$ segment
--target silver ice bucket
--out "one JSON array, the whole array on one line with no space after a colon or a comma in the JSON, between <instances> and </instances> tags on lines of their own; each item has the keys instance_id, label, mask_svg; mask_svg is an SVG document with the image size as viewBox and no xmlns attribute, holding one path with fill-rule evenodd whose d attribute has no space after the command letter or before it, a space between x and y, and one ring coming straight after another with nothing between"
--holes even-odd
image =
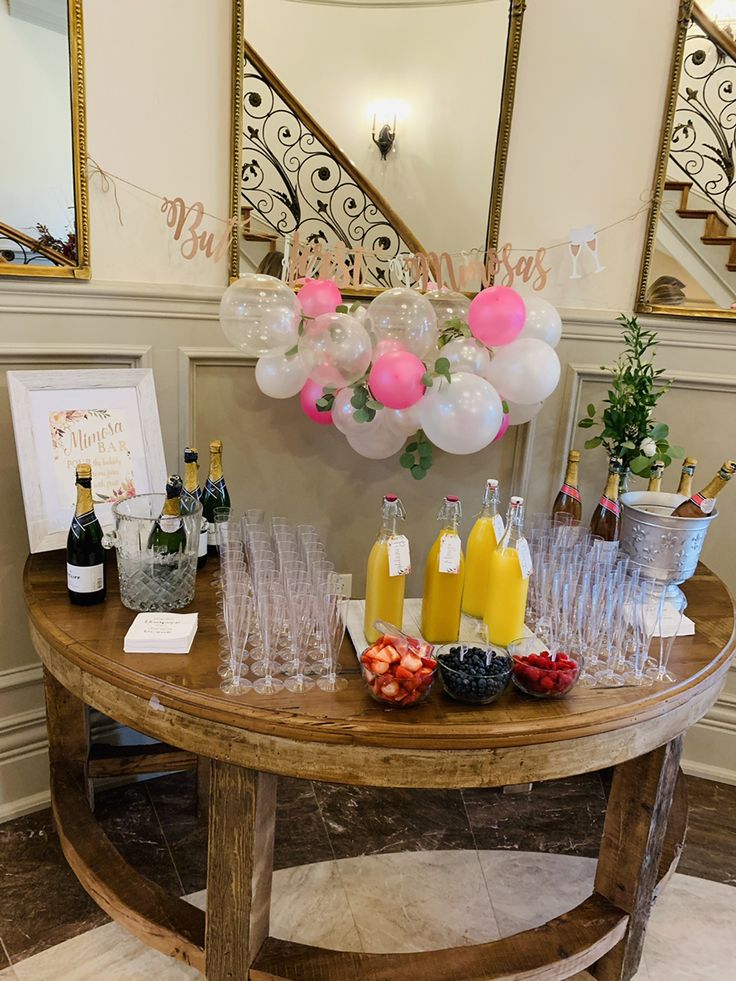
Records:
<instances>
[{"instance_id":1,"label":"silver ice bucket","mask_svg":"<svg viewBox=\"0 0 736 981\"><path fill-rule=\"evenodd\" d=\"M694 574L710 524L717 516L717 510L710 515L697 518L685 518L673 517L671 512L686 498L677 494L645 491L624 493L621 498L621 519L620 548L641 571L641 575L672 585L683 583Z\"/></svg>"}]
</instances>

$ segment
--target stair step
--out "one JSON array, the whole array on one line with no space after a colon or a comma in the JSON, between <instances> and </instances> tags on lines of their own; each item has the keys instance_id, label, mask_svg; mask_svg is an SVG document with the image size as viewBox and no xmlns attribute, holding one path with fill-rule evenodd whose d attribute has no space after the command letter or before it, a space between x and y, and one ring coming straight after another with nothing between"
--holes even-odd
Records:
<instances>
[{"instance_id":1,"label":"stair step","mask_svg":"<svg viewBox=\"0 0 736 981\"><path fill-rule=\"evenodd\" d=\"M714 211L710 210L677 209L676 213L679 217L691 219L706 219L716 214Z\"/></svg>"},{"instance_id":2,"label":"stair step","mask_svg":"<svg viewBox=\"0 0 736 981\"><path fill-rule=\"evenodd\" d=\"M664 190L679 190L688 189L692 187L692 182L681 181L671 180L665 180Z\"/></svg>"},{"instance_id":3,"label":"stair step","mask_svg":"<svg viewBox=\"0 0 736 981\"><path fill-rule=\"evenodd\" d=\"M703 244L710 245L730 245L736 243L736 237L732 236L704 236L700 237Z\"/></svg>"}]
</instances>

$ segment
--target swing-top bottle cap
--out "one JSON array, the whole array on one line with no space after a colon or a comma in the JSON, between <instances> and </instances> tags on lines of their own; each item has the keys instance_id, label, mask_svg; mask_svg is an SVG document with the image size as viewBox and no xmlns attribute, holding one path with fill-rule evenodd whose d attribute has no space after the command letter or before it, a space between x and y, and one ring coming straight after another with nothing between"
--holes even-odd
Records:
<instances>
[{"instance_id":1,"label":"swing-top bottle cap","mask_svg":"<svg viewBox=\"0 0 736 981\"><path fill-rule=\"evenodd\" d=\"M459 497L455 495L446 495L445 500L449 503L458 503L459 501Z\"/></svg>"},{"instance_id":2,"label":"swing-top bottle cap","mask_svg":"<svg viewBox=\"0 0 736 981\"><path fill-rule=\"evenodd\" d=\"M389 503L393 503L397 501L398 499L397 495L393 494L388 494L384 495L384 501L385 501Z\"/></svg>"},{"instance_id":3,"label":"swing-top bottle cap","mask_svg":"<svg viewBox=\"0 0 736 981\"><path fill-rule=\"evenodd\" d=\"M499 481L494 478L488 478L486 481L486 485L490 488L495 490L499 485Z\"/></svg>"},{"instance_id":4,"label":"swing-top bottle cap","mask_svg":"<svg viewBox=\"0 0 736 981\"><path fill-rule=\"evenodd\" d=\"M512 507L519 507L523 505L524 501L523 497L515 496L510 497L509 506Z\"/></svg>"}]
</instances>

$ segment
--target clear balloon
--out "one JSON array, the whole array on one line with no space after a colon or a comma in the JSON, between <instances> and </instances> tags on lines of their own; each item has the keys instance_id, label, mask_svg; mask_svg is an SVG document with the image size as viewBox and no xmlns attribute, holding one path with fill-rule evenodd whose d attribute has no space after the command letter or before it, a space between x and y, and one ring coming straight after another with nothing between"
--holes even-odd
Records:
<instances>
[{"instance_id":1,"label":"clear balloon","mask_svg":"<svg viewBox=\"0 0 736 981\"><path fill-rule=\"evenodd\" d=\"M521 404L532 404L540 402L549 397L556 388L560 378L561 369L559 360L554 350L547 344L535 338L522 338L495 350L486 378L510 401Z\"/></svg>"},{"instance_id":2,"label":"clear balloon","mask_svg":"<svg viewBox=\"0 0 736 981\"><path fill-rule=\"evenodd\" d=\"M336 428L347 437L365 430L375 423L375 419L370 423L356 421L354 417L355 408L350 404L354 393L351 388L341 388L335 395L332 410L332 418ZM376 418L382 413L378 411Z\"/></svg>"},{"instance_id":3,"label":"clear balloon","mask_svg":"<svg viewBox=\"0 0 736 981\"><path fill-rule=\"evenodd\" d=\"M272 355L259 358L256 365L255 372L256 382L261 392L270 397L280 399L289 398L299 394L308 377L309 369L298 353L290 356L280 355Z\"/></svg>"},{"instance_id":4,"label":"clear balloon","mask_svg":"<svg viewBox=\"0 0 736 981\"><path fill-rule=\"evenodd\" d=\"M488 350L483 344L472 337L460 337L452 340L438 350L437 357L446 357L450 362L451 370L457 372L468 372L484 377L490 363L490 355Z\"/></svg>"},{"instance_id":5,"label":"clear balloon","mask_svg":"<svg viewBox=\"0 0 736 981\"><path fill-rule=\"evenodd\" d=\"M502 286L491 286L479 292L472 300L468 314L468 323L473 336L489 347L505 345L515 340L523 329L525 314L524 300L514 289Z\"/></svg>"},{"instance_id":6,"label":"clear balloon","mask_svg":"<svg viewBox=\"0 0 736 981\"><path fill-rule=\"evenodd\" d=\"M426 357L436 346L437 338L437 318L431 303L423 295L409 288L399 287L382 292L372 301L368 308L367 326L375 345L384 340L396 340L406 349L420 358Z\"/></svg>"},{"instance_id":7,"label":"clear balloon","mask_svg":"<svg viewBox=\"0 0 736 981\"><path fill-rule=\"evenodd\" d=\"M448 320L457 318L466 323L471 300L461 293L444 288L425 293L425 298L431 303L436 315L438 328L441 332Z\"/></svg>"},{"instance_id":8,"label":"clear balloon","mask_svg":"<svg viewBox=\"0 0 736 981\"><path fill-rule=\"evenodd\" d=\"M299 353L309 367L310 377L324 384L333 384L326 379L328 375L334 379L336 371L342 385L350 385L364 375L370 364L372 353L372 343L366 328L352 316L341 313L322 314L308 323L298 342Z\"/></svg>"},{"instance_id":9,"label":"clear balloon","mask_svg":"<svg viewBox=\"0 0 736 981\"><path fill-rule=\"evenodd\" d=\"M525 298L526 312L526 318L520 338L536 338L543 341L555 349L560 341L562 331L562 323L560 315L554 306L545 299L535 296L529 296Z\"/></svg>"},{"instance_id":10,"label":"clear balloon","mask_svg":"<svg viewBox=\"0 0 736 981\"><path fill-rule=\"evenodd\" d=\"M513 403L507 400L509 408L508 419L509 417L509 425L515 426L524 424L530 421L539 413L543 406L542 402L525 405Z\"/></svg>"},{"instance_id":11,"label":"clear balloon","mask_svg":"<svg viewBox=\"0 0 736 981\"><path fill-rule=\"evenodd\" d=\"M301 311L297 298L291 289L275 277L253 273L244 275L225 290L220 303L220 323L229 342L249 355L258 356L284 353L296 344Z\"/></svg>"},{"instance_id":12,"label":"clear balloon","mask_svg":"<svg viewBox=\"0 0 736 981\"><path fill-rule=\"evenodd\" d=\"M418 357L408 351L394 351L382 355L374 361L369 377L369 385L374 398L390 409L405 409L417 403L424 393L425 389L422 379L425 373L425 365Z\"/></svg>"},{"instance_id":13,"label":"clear balloon","mask_svg":"<svg viewBox=\"0 0 736 981\"><path fill-rule=\"evenodd\" d=\"M380 423L371 431L359 433L347 437L349 445L358 453L366 458L378 460L387 458L399 452L403 447L405 440L404 435L396 432L384 423ZM377 421L386 409L378 412Z\"/></svg>"},{"instance_id":14,"label":"clear balloon","mask_svg":"<svg viewBox=\"0 0 736 981\"><path fill-rule=\"evenodd\" d=\"M326 313L334 313L336 309L342 302L342 297L338 288L334 282L329 280L306 279L297 296L298 301L305 315L311 318L315 318Z\"/></svg>"},{"instance_id":15,"label":"clear balloon","mask_svg":"<svg viewBox=\"0 0 736 981\"><path fill-rule=\"evenodd\" d=\"M503 415L502 401L495 388L486 380L470 373L458 373L452 377L451 384L444 380L435 381L434 386L428 390L420 404L421 427L427 436L438 448L454 454L466 454L475 453L491 443L502 425Z\"/></svg>"}]
</instances>

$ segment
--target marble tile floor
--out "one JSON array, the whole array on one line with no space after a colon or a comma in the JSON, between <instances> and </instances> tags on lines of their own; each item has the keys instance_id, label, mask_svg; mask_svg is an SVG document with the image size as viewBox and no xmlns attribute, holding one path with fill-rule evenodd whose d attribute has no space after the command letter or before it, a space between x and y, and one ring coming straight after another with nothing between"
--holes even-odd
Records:
<instances>
[{"instance_id":1,"label":"marble tile floor","mask_svg":"<svg viewBox=\"0 0 736 981\"><path fill-rule=\"evenodd\" d=\"M591 890L596 861L583 857L523 852L459 851L434 850L323 861L275 872L271 931L276 937L334 948L375 952L408 952L489 941L544 922L580 902ZM730 886L677 873L657 903L651 919L637 981L728 981L736 961L736 938L732 929L736 894ZM201 977L196 971L148 948L111 922L95 928L0 971L0 981L144 981L154 977L159 981L184 981ZM187 898L204 908L205 893L200 891Z\"/></svg>"},{"instance_id":2,"label":"marble tile floor","mask_svg":"<svg viewBox=\"0 0 736 981\"><path fill-rule=\"evenodd\" d=\"M530 794L505 795L495 790L452 792L384 791L284 780L279 785L273 917L275 935L328 946L370 950L424 949L503 936L549 918L587 894L605 808L604 778L596 774L536 785ZM63 859L47 810L0 826L0 981L119 980L160 975L162 980L192 976L181 967L142 947L109 922L82 890ZM678 874L663 897L655 914L662 922L650 935L641 978L726 981L734 963L732 948L729 969L720 971L718 957L732 931L720 929L736 908L736 788L690 778L691 819L688 841ZM176 774L98 793L95 812L110 837L129 862L174 893L195 895L205 886L206 832L195 812L192 774ZM702 948L700 973L689 973L688 951ZM396 912L383 909L386 895L392 896ZM554 904L538 909L537 895ZM322 900L315 906L314 892L318 883ZM431 892L444 900L426 903ZM663 972L674 949L678 957ZM59 972L68 952L70 967ZM674 910L672 922L660 910ZM319 911L331 910L328 923ZM683 935L694 939L683 947Z\"/></svg>"}]
</instances>

